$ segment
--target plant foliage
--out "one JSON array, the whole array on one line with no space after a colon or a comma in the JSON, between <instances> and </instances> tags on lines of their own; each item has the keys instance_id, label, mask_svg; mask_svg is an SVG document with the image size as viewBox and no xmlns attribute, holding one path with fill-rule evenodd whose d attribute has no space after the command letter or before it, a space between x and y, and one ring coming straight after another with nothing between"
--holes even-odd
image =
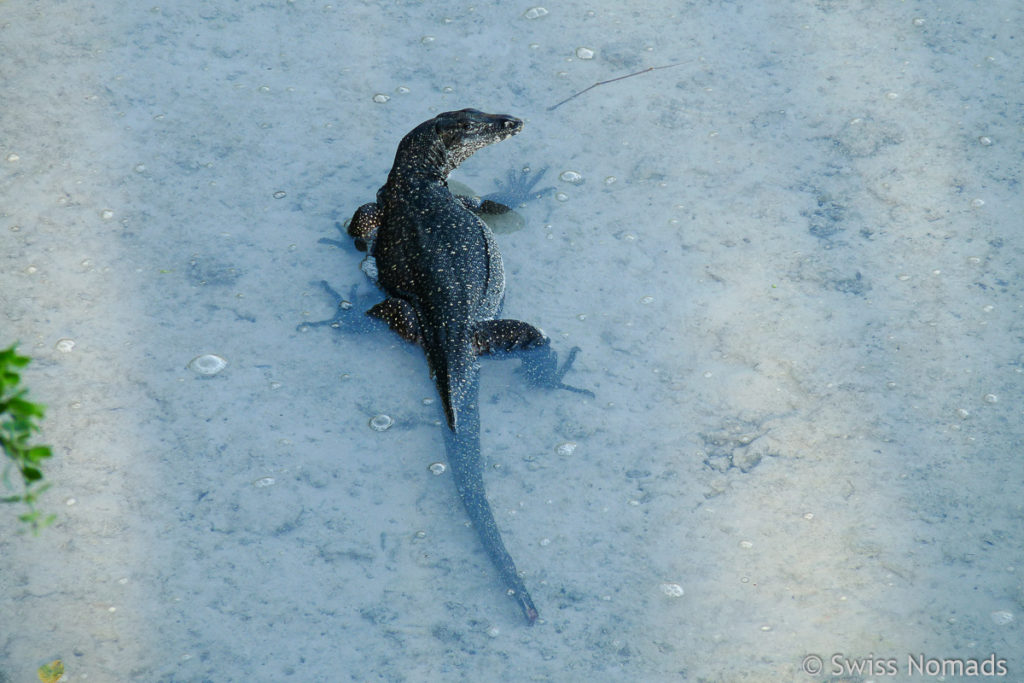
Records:
<instances>
[{"instance_id":1,"label":"plant foliage","mask_svg":"<svg viewBox=\"0 0 1024 683\"><path fill-rule=\"evenodd\" d=\"M22 387L19 371L30 363L30 359L16 353L16 344L0 351L0 449L9 460L3 467L2 482L6 491L14 491L17 487L11 480L11 471L19 472L22 482L21 492L0 497L0 503L24 503L29 509L18 517L36 534L55 519L55 515L46 515L36 508L39 497L49 486L44 480L41 463L52 455L51 447L31 444L33 437L39 430L39 422L44 416L45 406L26 401L27 390Z\"/></svg>"}]
</instances>

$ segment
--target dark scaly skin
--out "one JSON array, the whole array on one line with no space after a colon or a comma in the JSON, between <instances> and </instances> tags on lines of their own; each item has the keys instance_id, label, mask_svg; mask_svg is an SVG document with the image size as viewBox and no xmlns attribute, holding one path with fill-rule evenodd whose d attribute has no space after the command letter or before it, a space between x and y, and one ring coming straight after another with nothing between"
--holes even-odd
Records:
<instances>
[{"instance_id":1,"label":"dark scaly skin","mask_svg":"<svg viewBox=\"0 0 1024 683\"><path fill-rule=\"evenodd\" d=\"M537 328L521 321L496 319L504 296L505 280L501 257L491 231L475 213L496 213L509 210L500 202L452 196L446 184L449 173L478 149L520 132L523 124L519 119L469 109L441 114L415 128L401 141L387 183L377 192L377 201L358 208L347 230L359 249L370 253L363 268L389 297L366 313L385 322L403 338L422 347L441 400L444 417L446 450L457 491L486 551L511 596L518 602L528 623L533 624L539 614L503 542L485 494L480 447L477 355L521 357L527 382L541 387L562 388L594 396L591 392L566 385L561 381L579 350L574 348L561 369L548 338ZM537 177L523 183L524 194L532 193ZM340 310L333 320L318 323L336 325L345 314ZM511 176L506 194L516 178Z\"/></svg>"}]
</instances>

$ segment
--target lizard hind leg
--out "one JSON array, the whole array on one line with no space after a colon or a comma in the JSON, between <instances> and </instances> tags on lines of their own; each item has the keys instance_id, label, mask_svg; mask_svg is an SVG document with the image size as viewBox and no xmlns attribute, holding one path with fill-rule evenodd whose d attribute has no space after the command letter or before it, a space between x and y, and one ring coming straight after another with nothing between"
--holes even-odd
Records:
<instances>
[{"instance_id":1,"label":"lizard hind leg","mask_svg":"<svg viewBox=\"0 0 1024 683\"><path fill-rule=\"evenodd\" d=\"M550 341L538 328L522 321L507 319L481 321L477 323L473 336L473 348L477 355L490 355L496 357L516 357L522 361L521 371L530 385L553 389L562 389L594 397L591 391L566 384L562 380L571 367L580 349L573 346L563 366L559 367L557 353L551 348Z\"/></svg>"}]
</instances>

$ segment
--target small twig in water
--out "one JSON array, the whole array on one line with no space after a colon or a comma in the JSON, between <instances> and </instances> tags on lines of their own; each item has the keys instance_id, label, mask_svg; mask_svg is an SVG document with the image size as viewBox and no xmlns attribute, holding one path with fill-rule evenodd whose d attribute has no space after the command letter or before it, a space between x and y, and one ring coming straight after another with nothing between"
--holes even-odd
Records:
<instances>
[{"instance_id":1,"label":"small twig in water","mask_svg":"<svg viewBox=\"0 0 1024 683\"><path fill-rule=\"evenodd\" d=\"M675 63L661 66L649 67L636 72L599 82L592 85L587 88L576 93L554 105L548 108L549 112L596 87L657 70L670 68L690 63L694 60L691 60L683 62Z\"/></svg>"}]
</instances>

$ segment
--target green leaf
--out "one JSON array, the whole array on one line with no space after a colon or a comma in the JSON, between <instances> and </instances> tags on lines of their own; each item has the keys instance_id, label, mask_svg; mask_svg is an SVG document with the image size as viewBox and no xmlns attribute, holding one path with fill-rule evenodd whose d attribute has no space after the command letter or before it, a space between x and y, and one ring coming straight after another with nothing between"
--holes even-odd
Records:
<instances>
[{"instance_id":1,"label":"green leaf","mask_svg":"<svg viewBox=\"0 0 1024 683\"><path fill-rule=\"evenodd\" d=\"M41 405L35 404L21 398L25 392L23 391L11 398L8 405L8 409L13 415L25 418L33 416L39 417L43 417L44 408Z\"/></svg>"},{"instance_id":2,"label":"green leaf","mask_svg":"<svg viewBox=\"0 0 1024 683\"><path fill-rule=\"evenodd\" d=\"M43 459L52 456L52 449L48 446L37 446L29 449L23 456L28 460L37 463Z\"/></svg>"}]
</instances>

